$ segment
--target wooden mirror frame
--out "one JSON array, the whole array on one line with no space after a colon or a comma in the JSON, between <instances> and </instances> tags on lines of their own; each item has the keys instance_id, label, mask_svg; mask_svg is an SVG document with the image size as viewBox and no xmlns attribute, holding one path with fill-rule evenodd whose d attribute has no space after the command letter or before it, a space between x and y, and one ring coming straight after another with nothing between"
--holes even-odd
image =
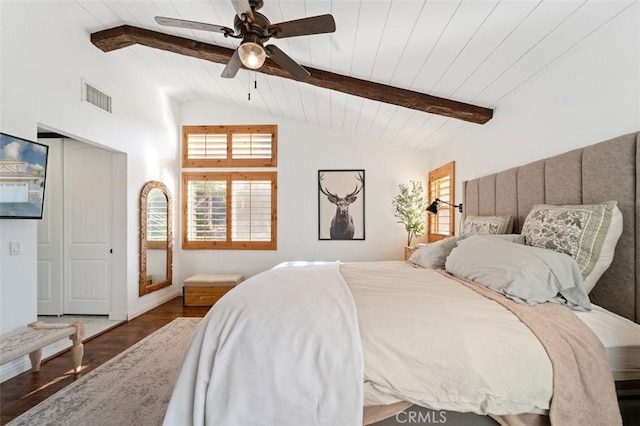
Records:
<instances>
[{"instance_id":1,"label":"wooden mirror frame","mask_svg":"<svg viewBox=\"0 0 640 426\"><path fill-rule=\"evenodd\" d=\"M172 285L172 264L173 252L172 197L166 185L158 181L149 181L143 187L140 194L139 204L140 220L140 246L139 261L140 265L139 284L139 297L165 287ZM147 283L147 252L150 247L147 239L148 197L151 190L158 189L163 192L167 199L167 227L166 280L150 284Z\"/></svg>"}]
</instances>

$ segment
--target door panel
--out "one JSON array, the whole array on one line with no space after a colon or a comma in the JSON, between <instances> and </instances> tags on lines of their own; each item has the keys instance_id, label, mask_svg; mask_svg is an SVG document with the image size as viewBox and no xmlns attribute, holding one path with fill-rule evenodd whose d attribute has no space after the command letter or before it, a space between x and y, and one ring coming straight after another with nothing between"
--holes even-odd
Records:
<instances>
[{"instance_id":1,"label":"door panel","mask_svg":"<svg viewBox=\"0 0 640 426\"><path fill-rule=\"evenodd\" d=\"M58 316L63 314L63 214L62 189L63 185L62 152L62 139L39 139L39 142L49 146L43 218L38 223L37 272L37 315L54 315Z\"/></svg>"},{"instance_id":2,"label":"door panel","mask_svg":"<svg viewBox=\"0 0 640 426\"><path fill-rule=\"evenodd\" d=\"M92 314L101 315L108 314L110 309L111 273L111 225L112 221L111 206L111 152L73 141L67 141L64 146L65 229L64 312L68 314Z\"/></svg>"},{"instance_id":3,"label":"door panel","mask_svg":"<svg viewBox=\"0 0 640 426\"><path fill-rule=\"evenodd\" d=\"M77 301L98 300L106 300L109 294L107 278L109 270L109 262L105 260L83 258L82 260L71 261L69 265L70 282L75 284L70 287L71 294L69 295L71 300Z\"/></svg>"}]
</instances>

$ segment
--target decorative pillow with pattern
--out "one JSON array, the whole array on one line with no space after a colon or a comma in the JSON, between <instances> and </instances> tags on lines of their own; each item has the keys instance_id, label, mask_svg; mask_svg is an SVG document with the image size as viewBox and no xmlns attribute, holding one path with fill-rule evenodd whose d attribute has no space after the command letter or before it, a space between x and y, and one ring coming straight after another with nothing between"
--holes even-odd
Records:
<instances>
[{"instance_id":1,"label":"decorative pillow with pattern","mask_svg":"<svg viewBox=\"0 0 640 426\"><path fill-rule=\"evenodd\" d=\"M568 205L558 206L542 204L534 206L528 215L523 226L522 233L527 245L548 249L570 255L575 259L579 267L588 293L595 285L596 281L609 266L613 258L613 251L622 231L622 217L615 200L599 204L585 205Z\"/></svg>"},{"instance_id":2,"label":"decorative pillow with pattern","mask_svg":"<svg viewBox=\"0 0 640 426\"><path fill-rule=\"evenodd\" d=\"M461 235L465 236L474 235L484 235L509 234L512 232L513 224L513 217L509 215L510 216L467 216L464 221L461 232Z\"/></svg>"}]
</instances>

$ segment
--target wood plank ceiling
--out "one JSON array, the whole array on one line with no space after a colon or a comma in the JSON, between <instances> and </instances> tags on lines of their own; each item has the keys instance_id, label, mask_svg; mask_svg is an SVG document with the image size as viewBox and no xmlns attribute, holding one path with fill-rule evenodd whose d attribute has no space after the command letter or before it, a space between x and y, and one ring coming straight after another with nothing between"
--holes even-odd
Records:
<instances>
[{"instance_id":1,"label":"wood plank ceiling","mask_svg":"<svg viewBox=\"0 0 640 426\"><path fill-rule=\"evenodd\" d=\"M270 40L303 66L367 81L493 109L499 115L501 102L606 25L614 25L616 17L638 4L637 0L586 1L466 0L413 1L409 0L296 0L264 0L264 6L260 11L274 23L328 13L334 15L337 31L332 34ZM178 103L208 99L318 126L331 128L390 144L428 150L446 142L467 126L480 125L445 116L432 114L265 74L241 70L233 80L220 78L224 65L138 45L106 53L137 66L146 67ZM236 48L239 41L208 32L158 26L153 16L164 16L216 24L232 27L235 12L230 1L164 0L110 1L76 0L78 23L88 34L124 25L128 25L186 38L229 49Z\"/></svg>"}]
</instances>

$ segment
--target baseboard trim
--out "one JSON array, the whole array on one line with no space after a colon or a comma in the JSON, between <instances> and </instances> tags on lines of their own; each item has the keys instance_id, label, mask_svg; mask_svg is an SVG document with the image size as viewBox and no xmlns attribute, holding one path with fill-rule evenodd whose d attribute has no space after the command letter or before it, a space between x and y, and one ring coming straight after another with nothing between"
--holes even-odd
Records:
<instances>
[{"instance_id":1,"label":"baseboard trim","mask_svg":"<svg viewBox=\"0 0 640 426\"><path fill-rule=\"evenodd\" d=\"M127 320L131 320L138 316L142 315L150 310L159 306L176 297L181 296L181 289L174 289L174 290L162 296L136 308L128 312Z\"/></svg>"},{"instance_id":2,"label":"baseboard trim","mask_svg":"<svg viewBox=\"0 0 640 426\"><path fill-rule=\"evenodd\" d=\"M127 313L125 312L110 312L109 315L109 320L114 321L126 321L127 319Z\"/></svg>"},{"instance_id":3,"label":"baseboard trim","mask_svg":"<svg viewBox=\"0 0 640 426\"><path fill-rule=\"evenodd\" d=\"M10 379L18 375L31 369L32 367L28 355L9 362L5 364L0 367L0 383Z\"/></svg>"}]
</instances>

